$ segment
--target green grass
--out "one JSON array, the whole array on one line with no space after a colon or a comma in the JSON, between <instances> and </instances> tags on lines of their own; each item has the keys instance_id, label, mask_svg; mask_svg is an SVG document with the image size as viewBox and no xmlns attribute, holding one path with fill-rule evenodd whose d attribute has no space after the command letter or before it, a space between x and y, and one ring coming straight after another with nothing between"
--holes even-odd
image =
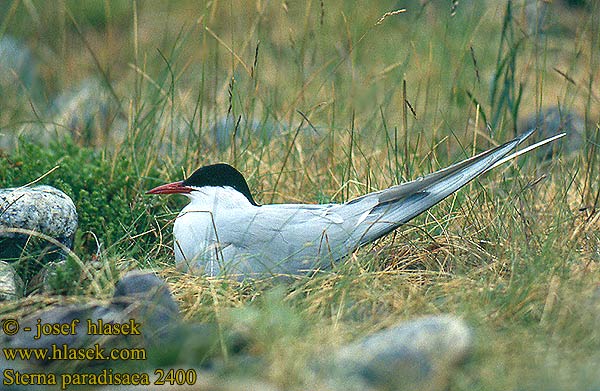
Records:
<instances>
[{"instance_id":1,"label":"green grass","mask_svg":"<svg viewBox=\"0 0 600 391\"><path fill-rule=\"evenodd\" d=\"M109 297L119 270L137 265L158 270L168 281L187 321L216 322L223 335L242 333L251 341L241 357L224 344L218 353L225 379L256 378L284 388L322 388L324 379L315 379L305 364L314 357L375 330L425 314L453 313L465 318L475 331L475 351L467 363L452 376L449 390L592 389L600 387L600 303L597 288L600 275L599 128L600 7L591 1L583 8L570 8L557 1L551 3L545 33L529 32L523 1L460 3L453 16L448 2L408 2L397 7L371 2L283 2L215 1L199 4L187 0L170 5L159 2L50 2L13 0L1 4L0 34L13 35L27 43L38 60L41 94L5 89L0 97L0 137L6 138L25 127L24 137L0 154L0 184L4 187L23 185L60 166L41 181L66 191L76 203L81 220L74 251L85 262L95 259L92 281L85 272L69 293L81 296ZM514 136L518 118L556 104L581 114L586 119L585 146L571 156L561 155L548 162L537 162L533 155L485 175L391 235L357 252L331 271L281 286L270 280L241 283L184 275L174 269L170 247L172 222L184 199L144 197L143 192L160 183L179 179L201 165L222 161L230 162L246 175L258 202L338 202L426 174ZM88 78L100 79L116 109L107 126L87 128L85 137L55 122L48 110L54 96ZM225 116L258 121L262 129L275 128L280 133L270 141L249 135L243 120L233 133L234 144L224 149L216 148L211 126ZM49 133L59 132L72 141L40 147L26 135L41 126ZM403 7L408 10L376 22L387 12Z\"/></svg>"}]
</instances>

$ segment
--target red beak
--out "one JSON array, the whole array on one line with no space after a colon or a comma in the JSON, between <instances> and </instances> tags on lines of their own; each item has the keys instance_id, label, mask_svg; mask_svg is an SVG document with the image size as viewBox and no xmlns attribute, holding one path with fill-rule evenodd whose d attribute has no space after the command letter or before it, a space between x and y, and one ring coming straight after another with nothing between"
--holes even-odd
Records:
<instances>
[{"instance_id":1,"label":"red beak","mask_svg":"<svg viewBox=\"0 0 600 391\"><path fill-rule=\"evenodd\" d=\"M162 185L152 189L146 192L146 194L186 194L192 192L192 188L184 185L182 181L178 181L180 182L175 182Z\"/></svg>"}]
</instances>

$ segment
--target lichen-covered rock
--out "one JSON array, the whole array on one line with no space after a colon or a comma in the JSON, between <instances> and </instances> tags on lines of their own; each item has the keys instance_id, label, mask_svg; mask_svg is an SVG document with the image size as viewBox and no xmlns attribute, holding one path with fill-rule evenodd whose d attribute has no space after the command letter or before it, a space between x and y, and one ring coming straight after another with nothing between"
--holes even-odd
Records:
<instances>
[{"instance_id":1,"label":"lichen-covered rock","mask_svg":"<svg viewBox=\"0 0 600 391\"><path fill-rule=\"evenodd\" d=\"M72 247L74 236L77 226L77 213L72 200L63 192L50 186L37 186L31 187L0 189L0 259L15 259L19 258L30 237L40 237L45 247L57 247L42 238L43 235L53 238L68 248Z\"/></svg>"},{"instance_id":2,"label":"lichen-covered rock","mask_svg":"<svg viewBox=\"0 0 600 391\"><path fill-rule=\"evenodd\" d=\"M471 331L463 320L449 315L427 317L406 322L379 332L341 349L334 359L337 376L336 386L346 389L361 389L361 382L364 386L387 390L443 390L447 388L447 380L455 366L465 359L471 348L472 342Z\"/></svg>"},{"instance_id":3,"label":"lichen-covered rock","mask_svg":"<svg viewBox=\"0 0 600 391\"><path fill-rule=\"evenodd\" d=\"M8 263L0 260L0 301L13 300L21 297L23 293L23 281L12 266Z\"/></svg>"}]
</instances>

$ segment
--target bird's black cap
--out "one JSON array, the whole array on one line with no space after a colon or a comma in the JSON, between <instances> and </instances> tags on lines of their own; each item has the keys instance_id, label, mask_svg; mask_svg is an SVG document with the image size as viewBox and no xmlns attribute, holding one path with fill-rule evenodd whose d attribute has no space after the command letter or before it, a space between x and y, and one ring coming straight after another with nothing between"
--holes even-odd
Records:
<instances>
[{"instance_id":1,"label":"bird's black cap","mask_svg":"<svg viewBox=\"0 0 600 391\"><path fill-rule=\"evenodd\" d=\"M205 166L198 169L189 177L183 181L183 186L190 186L199 187L208 186L223 187L228 186L233 188L243 194L249 201L253 205L258 206L251 194L247 182L241 173L233 167L224 163L216 164Z\"/></svg>"}]
</instances>

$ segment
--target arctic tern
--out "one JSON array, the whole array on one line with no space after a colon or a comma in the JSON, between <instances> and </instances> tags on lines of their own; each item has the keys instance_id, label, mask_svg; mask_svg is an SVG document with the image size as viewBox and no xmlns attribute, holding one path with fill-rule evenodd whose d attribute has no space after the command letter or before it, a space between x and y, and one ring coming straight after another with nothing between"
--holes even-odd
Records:
<instances>
[{"instance_id":1,"label":"arctic tern","mask_svg":"<svg viewBox=\"0 0 600 391\"><path fill-rule=\"evenodd\" d=\"M438 171L412 181L361 196L342 204L285 204L257 205L242 174L230 165L222 163L201 167L185 180L162 185L150 190L146 194L183 194L191 200L175 219L173 231L175 260L179 266L212 276L223 275L233 276L240 279L270 275L299 274L327 268L360 247L381 237L425 211L490 169L534 148L560 138L563 134L546 139L518 152L510 153L535 131L532 129L511 141Z\"/></svg>"}]
</instances>

